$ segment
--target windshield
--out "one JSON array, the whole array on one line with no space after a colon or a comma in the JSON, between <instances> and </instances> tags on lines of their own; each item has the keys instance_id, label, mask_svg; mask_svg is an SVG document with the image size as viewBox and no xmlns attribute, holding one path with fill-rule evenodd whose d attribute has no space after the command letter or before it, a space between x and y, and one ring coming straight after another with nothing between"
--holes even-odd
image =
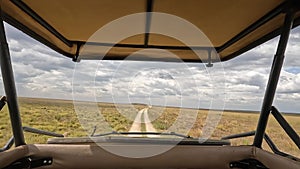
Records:
<instances>
[{"instance_id":1,"label":"windshield","mask_svg":"<svg viewBox=\"0 0 300 169\"><path fill-rule=\"evenodd\" d=\"M158 137L147 133L176 133L196 138L200 137L219 140L224 136L251 131L255 131L272 60L278 39L273 40L233 60L222 63L213 63L213 67L202 64L169 63L126 61L83 61L76 63L63 57L47 48L8 25L6 25L7 36L13 62L19 98L20 110L24 126L28 126L39 129L62 134L66 137L81 137L95 135L113 131L118 132L142 132L132 137ZM300 63L297 63L296 54L300 53L299 42L300 28L293 30L287 54L287 60L281 74L281 78L276 99L276 104L282 112L289 113L284 115L299 134L300 130L299 102L300 98L299 84ZM5 107L0 115L1 121L1 145L4 145L12 134L4 131L11 131L7 110ZM47 142L48 136L44 136L26 133L26 142L31 143L42 143ZM253 137L232 140L232 145L251 145ZM267 131L272 134L280 128L272 118ZM282 145L291 144L280 138L285 136L283 131L276 133L277 142ZM300 156L300 152L293 146L282 146L283 150L291 152L295 155ZM92 76L93 82L89 81ZM130 133L126 136L131 137Z\"/></svg>"}]
</instances>

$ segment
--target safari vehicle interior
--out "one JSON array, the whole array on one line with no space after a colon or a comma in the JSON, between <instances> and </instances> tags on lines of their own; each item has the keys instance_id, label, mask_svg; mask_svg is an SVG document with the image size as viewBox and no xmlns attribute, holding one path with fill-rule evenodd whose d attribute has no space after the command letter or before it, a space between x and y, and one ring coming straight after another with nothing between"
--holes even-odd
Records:
<instances>
[{"instance_id":1,"label":"safari vehicle interior","mask_svg":"<svg viewBox=\"0 0 300 169\"><path fill-rule=\"evenodd\" d=\"M13 132L13 136L0 151L0 168L49 168L53 169L68 168L185 168L227 169L231 168L252 169L283 168L296 169L300 168L300 160L279 150L266 133L266 129L269 116L273 115L284 130L300 149L300 139L298 135L281 114L273 105L274 97L281 69L283 64L285 51L291 29L297 27L300 23L300 0L267 0L237 1L220 0L216 1L200 0L98 0L81 1L77 0L44 1L22 0L1 0L0 47L1 52L0 58L2 75L6 96L1 98L0 102L2 107L7 103ZM206 63L210 66L216 62L229 60L277 36L280 38L271 69L269 79L261 109L260 116L256 130L224 137L220 140L208 140L201 142L196 139L174 133L165 133L183 138L178 144L168 151L155 156L144 158L129 158L115 155L94 143L101 143L107 148L118 149L125 152L130 151L137 153L141 151L150 151L155 148L161 148L177 141L169 139L157 138L109 137L113 135L142 134L144 133L106 133L92 140L88 138L64 138L63 135L22 126L9 50L4 27L4 21L57 52L71 59L75 62L86 59L96 59L104 51L94 51L92 46L110 47L109 51L101 58L105 60L122 60L132 53L142 49L162 49L167 50L175 54L184 62L193 62ZM155 23L156 18L151 16L155 12L171 14L186 19L204 32L214 46L209 47L204 44L194 44L194 46L187 46L178 40L161 35L151 33L151 24ZM89 37L100 28L114 20L127 15L146 12L140 26L144 33L124 39L116 44L109 41L96 41L90 42ZM26 144L23 131L54 136L46 144ZM165 57L164 55L155 56L151 54L134 57L130 60L149 61L176 62L176 58ZM252 146L231 146L229 140L248 136L255 136ZM273 154L261 148L263 139L267 142L273 152ZM205 52L200 58L192 50ZM86 50L81 54L83 45L92 47ZM147 133L155 135L164 133ZM216 50L217 55L210 52ZM219 55L220 61L215 57ZM14 144L16 148L11 148Z\"/></svg>"}]
</instances>

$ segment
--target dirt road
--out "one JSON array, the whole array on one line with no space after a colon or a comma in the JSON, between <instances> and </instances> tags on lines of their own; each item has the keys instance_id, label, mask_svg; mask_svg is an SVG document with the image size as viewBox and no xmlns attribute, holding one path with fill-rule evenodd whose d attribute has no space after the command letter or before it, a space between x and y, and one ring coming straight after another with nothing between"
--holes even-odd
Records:
<instances>
[{"instance_id":1,"label":"dirt road","mask_svg":"<svg viewBox=\"0 0 300 169\"><path fill-rule=\"evenodd\" d=\"M150 119L149 120L148 111L149 108L143 108L145 109L140 110L136 116L134 121L129 131L130 132L142 132L142 130L141 126L143 122L145 125L146 131L143 132L157 132L156 130L153 126ZM144 134L146 135L140 136L143 137L143 136L150 137L157 137L157 135L150 135ZM132 135L135 137L140 137L137 135Z\"/></svg>"}]
</instances>

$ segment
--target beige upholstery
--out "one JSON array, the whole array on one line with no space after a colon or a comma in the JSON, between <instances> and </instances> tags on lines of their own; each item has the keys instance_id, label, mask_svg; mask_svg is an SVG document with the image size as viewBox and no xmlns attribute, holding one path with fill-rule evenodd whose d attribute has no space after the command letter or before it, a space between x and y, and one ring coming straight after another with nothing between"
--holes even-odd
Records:
<instances>
[{"instance_id":1,"label":"beige upholstery","mask_svg":"<svg viewBox=\"0 0 300 169\"><path fill-rule=\"evenodd\" d=\"M19 147L9 151L0 153L0 168L1 168L16 160L26 156L53 157L53 165L42 168L54 168L58 169L67 168L73 169L86 168L92 169L93 168L195 168L218 169L229 169L229 162L252 158L257 159L271 169L284 169L282 168L297 169L300 167L300 163L277 155L272 154L260 149L250 146L202 146L178 145L172 149L162 154L148 158L128 158L122 157L109 153L99 146L93 145L74 145L52 144L36 144L34 145L27 145ZM136 148L144 149L159 145L137 145L133 146L125 145L110 145L115 147L117 146L125 151L129 151Z\"/></svg>"}]
</instances>

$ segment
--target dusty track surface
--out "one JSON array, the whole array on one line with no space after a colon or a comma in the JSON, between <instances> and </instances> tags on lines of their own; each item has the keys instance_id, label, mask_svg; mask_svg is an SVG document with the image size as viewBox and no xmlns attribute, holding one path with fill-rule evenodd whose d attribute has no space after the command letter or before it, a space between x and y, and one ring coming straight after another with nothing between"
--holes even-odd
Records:
<instances>
[{"instance_id":1,"label":"dusty track surface","mask_svg":"<svg viewBox=\"0 0 300 169\"><path fill-rule=\"evenodd\" d=\"M142 123L144 123L146 128L146 131L144 132L157 132L155 128L153 126L150 119L149 120L148 111L149 108L145 108L141 110L140 110L136 116L134 121L129 131L130 132L142 132L142 128L141 127ZM157 137L157 135L146 135L148 134L142 136L151 137ZM135 137L141 137L138 135L131 135Z\"/></svg>"}]
</instances>

